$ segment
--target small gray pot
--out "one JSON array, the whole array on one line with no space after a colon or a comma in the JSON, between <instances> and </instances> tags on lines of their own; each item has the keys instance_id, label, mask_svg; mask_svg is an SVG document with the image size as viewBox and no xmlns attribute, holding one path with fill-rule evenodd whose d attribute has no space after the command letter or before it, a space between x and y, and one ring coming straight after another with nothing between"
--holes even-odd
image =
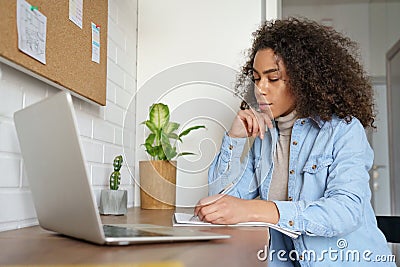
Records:
<instances>
[{"instance_id":1,"label":"small gray pot","mask_svg":"<svg viewBox=\"0 0 400 267\"><path fill-rule=\"evenodd\" d=\"M125 215L127 212L127 190L115 190L105 189L101 191L100 200L100 205L99 210L100 214L105 215Z\"/></svg>"}]
</instances>

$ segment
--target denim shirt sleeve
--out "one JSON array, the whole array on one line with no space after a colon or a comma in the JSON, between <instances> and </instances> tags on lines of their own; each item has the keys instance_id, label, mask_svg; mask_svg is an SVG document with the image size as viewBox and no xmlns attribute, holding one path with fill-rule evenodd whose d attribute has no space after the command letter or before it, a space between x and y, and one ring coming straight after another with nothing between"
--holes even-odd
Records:
<instances>
[{"instance_id":1,"label":"denim shirt sleeve","mask_svg":"<svg viewBox=\"0 0 400 267\"><path fill-rule=\"evenodd\" d=\"M254 158L253 147L249 152L246 158L241 163L241 158L245 144L248 139L246 138L231 138L226 133L223 138L220 151L215 158L210 167L208 173L209 191L209 195L214 195L219 193L220 191L231 183L235 185L229 190L228 194L237 197L245 199L252 199L258 195L258 191L250 192L249 187L250 184L254 184Z\"/></svg>"},{"instance_id":2,"label":"denim shirt sleeve","mask_svg":"<svg viewBox=\"0 0 400 267\"><path fill-rule=\"evenodd\" d=\"M333 136L334 140L332 153L333 161L329 169L325 191L322 198L312 201L301 200L295 201L274 201L278 208L280 216L278 224L281 227L302 232L309 235L313 235L329 237L346 234L357 229L360 225L363 217L364 205L370 200L369 177L368 172L372 165L373 159L373 152L368 143L365 132L361 124L357 119L353 119L351 123L347 124L342 121L334 131Z\"/></svg>"}]
</instances>

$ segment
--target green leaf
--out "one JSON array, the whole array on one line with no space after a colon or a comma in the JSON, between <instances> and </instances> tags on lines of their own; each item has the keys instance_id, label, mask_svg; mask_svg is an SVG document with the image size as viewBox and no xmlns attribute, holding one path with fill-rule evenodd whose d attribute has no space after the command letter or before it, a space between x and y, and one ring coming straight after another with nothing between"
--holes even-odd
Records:
<instances>
[{"instance_id":1,"label":"green leaf","mask_svg":"<svg viewBox=\"0 0 400 267\"><path fill-rule=\"evenodd\" d=\"M164 148L164 150L167 160L171 160L173 158L177 155L176 148L174 147L168 146Z\"/></svg>"},{"instance_id":2,"label":"green leaf","mask_svg":"<svg viewBox=\"0 0 400 267\"><path fill-rule=\"evenodd\" d=\"M179 136L175 133L170 133L166 136L168 136L168 138L176 140L178 140L183 141L181 140L180 140Z\"/></svg>"},{"instance_id":3,"label":"green leaf","mask_svg":"<svg viewBox=\"0 0 400 267\"><path fill-rule=\"evenodd\" d=\"M163 129L163 131L167 134L172 133L179 128L180 124L175 122L169 122Z\"/></svg>"},{"instance_id":4,"label":"green leaf","mask_svg":"<svg viewBox=\"0 0 400 267\"><path fill-rule=\"evenodd\" d=\"M146 139L145 144L149 145L153 145L156 135L157 134L151 133L153 134L149 134L148 138Z\"/></svg>"},{"instance_id":5,"label":"green leaf","mask_svg":"<svg viewBox=\"0 0 400 267\"><path fill-rule=\"evenodd\" d=\"M168 106L161 103L155 103L157 104L153 104L150 108L149 116L149 120L154 124L157 129L160 129L164 127L169 121L169 119L170 115Z\"/></svg>"},{"instance_id":6,"label":"green leaf","mask_svg":"<svg viewBox=\"0 0 400 267\"><path fill-rule=\"evenodd\" d=\"M146 151L150 156L155 157L156 157L157 153L157 148L152 146L152 145L146 143L146 144L143 145L146 147Z\"/></svg>"},{"instance_id":7,"label":"green leaf","mask_svg":"<svg viewBox=\"0 0 400 267\"><path fill-rule=\"evenodd\" d=\"M158 129L157 127L152 121L148 120L144 122L145 124L149 129L152 133L156 133Z\"/></svg>"},{"instance_id":8,"label":"green leaf","mask_svg":"<svg viewBox=\"0 0 400 267\"><path fill-rule=\"evenodd\" d=\"M161 143L164 154L167 160L170 160L177 155L176 148L171 145L169 138L166 133L162 132L161 137Z\"/></svg>"},{"instance_id":9,"label":"green leaf","mask_svg":"<svg viewBox=\"0 0 400 267\"><path fill-rule=\"evenodd\" d=\"M161 146L157 146L157 154L156 159L159 160L166 160L167 158L164 151L163 147L160 145Z\"/></svg>"},{"instance_id":10,"label":"green leaf","mask_svg":"<svg viewBox=\"0 0 400 267\"><path fill-rule=\"evenodd\" d=\"M186 155L197 155L195 153L189 152L182 152L178 154L177 157L183 156Z\"/></svg>"},{"instance_id":11,"label":"green leaf","mask_svg":"<svg viewBox=\"0 0 400 267\"><path fill-rule=\"evenodd\" d=\"M180 137L184 136L188 134L193 130L199 129L201 128L205 128L205 126L203 125L199 125L201 126L194 126L187 129L183 131L179 134L179 138Z\"/></svg>"},{"instance_id":12,"label":"green leaf","mask_svg":"<svg viewBox=\"0 0 400 267\"><path fill-rule=\"evenodd\" d=\"M163 132L161 132L161 144L164 146L170 145L170 143L169 138L167 134Z\"/></svg>"}]
</instances>

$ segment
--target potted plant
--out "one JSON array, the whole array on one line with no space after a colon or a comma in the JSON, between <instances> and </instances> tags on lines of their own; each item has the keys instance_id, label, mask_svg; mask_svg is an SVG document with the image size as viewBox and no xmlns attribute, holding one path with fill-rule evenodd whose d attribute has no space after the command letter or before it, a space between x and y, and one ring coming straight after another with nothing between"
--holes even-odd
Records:
<instances>
[{"instance_id":1,"label":"potted plant","mask_svg":"<svg viewBox=\"0 0 400 267\"><path fill-rule=\"evenodd\" d=\"M202 125L194 126L181 131L178 135L177 130L181 124L170 121L170 114L168 106L162 103L155 103L149 109L149 119L141 123L146 125L150 132L143 145L145 146L147 154L151 157L149 161L139 161L140 191L142 209L171 209L175 208L176 178L176 158L185 155L192 155L195 153L187 152L178 153L176 147L177 141L182 142L182 138L194 130L206 127Z\"/></svg>"},{"instance_id":2,"label":"potted plant","mask_svg":"<svg viewBox=\"0 0 400 267\"><path fill-rule=\"evenodd\" d=\"M127 212L127 190L119 190L119 188L121 177L120 170L122 166L123 161L123 157L120 155L115 157L113 163L114 171L111 173L109 183L110 189L105 189L101 190L100 201L100 206L99 208L100 214L107 215L125 215Z\"/></svg>"}]
</instances>

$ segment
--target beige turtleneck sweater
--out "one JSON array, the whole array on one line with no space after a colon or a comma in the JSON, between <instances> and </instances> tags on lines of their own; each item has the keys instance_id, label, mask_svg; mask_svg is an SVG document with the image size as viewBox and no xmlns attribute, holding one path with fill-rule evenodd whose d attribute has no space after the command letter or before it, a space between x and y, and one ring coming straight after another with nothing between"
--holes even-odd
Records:
<instances>
[{"instance_id":1,"label":"beige turtleneck sweater","mask_svg":"<svg viewBox=\"0 0 400 267\"><path fill-rule=\"evenodd\" d=\"M272 180L270 186L268 198L270 200L287 200L288 196L288 181L289 173L288 175L289 162L290 142L291 138L292 128L297 117L295 110L289 114L283 117L276 118L277 123L277 127L279 130L279 136L276 149L274 155L274 170L272 176Z\"/></svg>"}]
</instances>

